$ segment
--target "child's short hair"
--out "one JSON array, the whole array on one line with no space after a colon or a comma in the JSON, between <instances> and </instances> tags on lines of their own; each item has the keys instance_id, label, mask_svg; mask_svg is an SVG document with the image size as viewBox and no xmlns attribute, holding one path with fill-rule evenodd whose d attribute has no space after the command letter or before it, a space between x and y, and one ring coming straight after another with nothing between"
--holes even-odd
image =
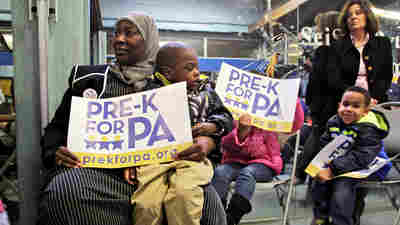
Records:
<instances>
[{"instance_id":1,"label":"child's short hair","mask_svg":"<svg viewBox=\"0 0 400 225\"><path fill-rule=\"evenodd\" d=\"M172 66L172 64L175 64L176 57L171 57L171 54L177 53L177 50L182 49L191 49L190 47L182 43L178 42L169 42L169 43L162 45L158 52L155 63L155 72L161 72L160 69L163 66Z\"/></svg>"},{"instance_id":2,"label":"child's short hair","mask_svg":"<svg viewBox=\"0 0 400 225\"><path fill-rule=\"evenodd\" d=\"M348 88L347 88L344 93L349 92L354 92L362 94L364 97L364 102L366 106L369 106L371 101L371 97L368 91L365 89L361 87L356 86L352 86Z\"/></svg>"}]
</instances>

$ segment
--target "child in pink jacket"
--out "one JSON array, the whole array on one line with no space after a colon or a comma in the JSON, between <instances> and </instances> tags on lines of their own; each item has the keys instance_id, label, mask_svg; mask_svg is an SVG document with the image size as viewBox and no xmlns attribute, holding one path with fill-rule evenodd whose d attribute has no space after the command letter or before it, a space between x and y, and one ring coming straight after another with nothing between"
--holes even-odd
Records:
<instances>
[{"instance_id":1,"label":"child in pink jacket","mask_svg":"<svg viewBox=\"0 0 400 225\"><path fill-rule=\"evenodd\" d=\"M235 180L235 190L233 195L226 210L228 225L237 225L244 214L249 213L251 209L250 201L254 193L256 182L267 182L272 180L273 176L280 174L283 166L283 162L280 153L280 145L278 141L278 133L261 129L250 125L251 118L248 114L244 114L239 118L239 122L235 121L235 128L226 136L222 140L222 147L223 155L222 164L215 169L212 183L226 207L228 190L231 182ZM304 122L304 114L299 100L297 100L295 115L292 132L294 132L302 127Z\"/></svg>"}]
</instances>

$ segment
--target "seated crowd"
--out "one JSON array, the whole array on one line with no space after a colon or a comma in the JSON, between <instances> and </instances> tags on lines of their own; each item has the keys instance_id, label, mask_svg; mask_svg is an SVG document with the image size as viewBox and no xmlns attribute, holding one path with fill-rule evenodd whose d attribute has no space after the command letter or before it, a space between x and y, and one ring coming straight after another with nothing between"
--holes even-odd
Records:
<instances>
[{"instance_id":1,"label":"seated crowd","mask_svg":"<svg viewBox=\"0 0 400 225\"><path fill-rule=\"evenodd\" d=\"M157 224L208 225L238 225L243 216L252 210L251 202L257 182L267 182L281 173L284 165L294 152L281 149L277 132L268 131L254 126L250 114L242 114L236 122L219 97L208 79L200 79L199 64L194 48L178 43L169 43L159 48L158 31L153 19L147 15L133 13L117 20L112 46L115 50L116 62L110 65L75 66L72 70L67 89L53 119L46 128L42 141L42 159L47 170L47 178L40 196L39 225L103 225ZM84 167L78 157L67 148L67 140L72 96L90 97L109 98L151 90L182 81L186 81L193 145L175 155L171 162L117 169L90 168ZM314 176L312 188L314 225L353 225L359 222L353 214L357 209L358 198L354 186L361 180L337 176L347 172L366 169L376 156L387 157L383 149L382 139L388 134L390 126L383 115L371 109L371 105L383 100L367 85L377 85L378 80L364 82L363 74L351 81L345 80L338 98L330 98L335 105L333 112L322 125L315 115L324 112L315 110L315 104L310 106L312 122L317 121L315 125L305 125L305 110L301 97L297 100L291 134L302 128L308 132L302 139L305 153L311 150L318 152L338 135L351 133L354 144L342 155L335 158ZM366 13L363 0L358 1L352 0L344 7L345 17L357 16L354 10ZM320 76L322 59L313 64L309 85L316 88L321 81L315 81L315 76ZM382 179L390 168L389 164L367 178ZM232 196L228 200L228 193L233 180L235 184ZM296 174L300 179L305 168L296 168ZM385 43L384 39L377 39L371 35L368 40ZM303 165L308 165L313 157L303 159ZM313 98L316 92L307 91L307 98ZM319 138L308 145L308 137ZM317 51L318 55L325 51L332 51L324 48Z\"/></svg>"}]
</instances>

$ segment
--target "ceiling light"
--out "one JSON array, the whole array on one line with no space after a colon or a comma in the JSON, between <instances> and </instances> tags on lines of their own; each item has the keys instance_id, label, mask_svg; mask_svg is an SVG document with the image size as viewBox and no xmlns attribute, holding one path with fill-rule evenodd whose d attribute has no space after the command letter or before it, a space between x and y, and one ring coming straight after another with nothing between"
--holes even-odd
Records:
<instances>
[{"instance_id":1,"label":"ceiling light","mask_svg":"<svg viewBox=\"0 0 400 225\"><path fill-rule=\"evenodd\" d=\"M392 11L376 8L372 8L373 13L381 17L395 20L400 20L400 12Z\"/></svg>"}]
</instances>

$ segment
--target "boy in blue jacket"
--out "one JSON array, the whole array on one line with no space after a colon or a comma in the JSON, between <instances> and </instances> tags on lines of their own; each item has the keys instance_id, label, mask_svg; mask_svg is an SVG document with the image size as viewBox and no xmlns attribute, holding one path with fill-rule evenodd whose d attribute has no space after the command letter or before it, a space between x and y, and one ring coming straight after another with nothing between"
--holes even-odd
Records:
<instances>
[{"instance_id":1,"label":"boy in blue jacket","mask_svg":"<svg viewBox=\"0 0 400 225\"><path fill-rule=\"evenodd\" d=\"M312 194L314 202L314 207L313 211L314 215L313 225L353 225L354 222L352 216L355 206L356 190L355 186L362 180L346 177L334 177L348 172L366 169L371 162L378 156L383 158L387 158L386 154L383 150L383 139L388 135L389 129L389 123L382 113L370 109L370 104L371 98L369 94L365 89L358 87L350 87L345 91L339 104L338 113L328 121L326 131L320 138L321 149L339 135L345 135L353 139L352 144L348 151L334 159L328 164L327 168L321 170L316 176L316 180L312 188ZM366 179L383 179L391 168L391 164L389 163L371 175ZM327 220L331 217L331 221Z\"/></svg>"}]
</instances>

